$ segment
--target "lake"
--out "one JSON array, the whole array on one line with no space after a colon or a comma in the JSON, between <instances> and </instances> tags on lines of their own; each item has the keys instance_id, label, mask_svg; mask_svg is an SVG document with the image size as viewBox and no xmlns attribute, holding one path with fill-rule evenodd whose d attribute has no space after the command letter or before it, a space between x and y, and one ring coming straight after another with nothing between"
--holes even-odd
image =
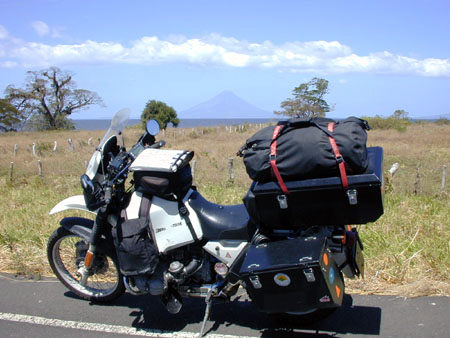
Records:
<instances>
[{"instance_id":1,"label":"lake","mask_svg":"<svg viewBox=\"0 0 450 338\"><path fill-rule=\"evenodd\" d=\"M235 125L241 125L245 123L254 124L264 123L268 123L277 120L264 118L256 119L243 119L180 119L180 123L177 128L209 127L214 126L228 125L226 126ZM77 130L105 130L109 127L111 120L101 119L95 119L75 120L75 119L71 121L73 121ZM133 125L140 124L140 119L130 119L127 124L131 126Z\"/></svg>"}]
</instances>

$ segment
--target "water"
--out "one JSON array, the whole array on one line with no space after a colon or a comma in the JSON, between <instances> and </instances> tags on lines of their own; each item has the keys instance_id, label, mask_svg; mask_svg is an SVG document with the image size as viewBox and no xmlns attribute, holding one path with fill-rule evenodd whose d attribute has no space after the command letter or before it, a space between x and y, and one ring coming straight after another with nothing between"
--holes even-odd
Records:
<instances>
[{"instance_id":1,"label":"water","mask_svg":"<svg viewBox=\"0 0 450 338\"><path fill-rule=\"evenodd\" d=\"M264 118L257 119L251 118L253 119L180 119L180 123L177 128L209 127L214 126L228 125L226 126L235 125L241 125L245 123L253 124L266 123L271 122L276 120ZM108 129L111 121L103 119L92 119L87 120L71 120L74 122L76 130L104 130ZM139 119L131 119L128 121L128 125L132 126L141 123Z\"/></svg>"}]
</instances>

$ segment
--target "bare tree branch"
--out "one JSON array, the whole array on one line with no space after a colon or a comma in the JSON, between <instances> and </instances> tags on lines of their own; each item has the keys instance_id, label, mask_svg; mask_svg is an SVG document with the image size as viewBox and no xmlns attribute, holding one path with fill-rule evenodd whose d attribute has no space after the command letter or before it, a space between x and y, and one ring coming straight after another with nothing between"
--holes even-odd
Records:
<instances>
[{"instance_id":1,"label":"bare tree branch","mask_svg":"<svg viewBox=\"0 0 450 338\"><path fill-rule=\"evenodd\" d=\"M17 89L12 86L8 86L5 91L6 95L5 99L12 104L25 116L31 116L35 115L40 116L45 119L49 129L57 129L59 121L65 121L69 115L79 110L84 109L91 105L96 104L102 105L104 103L97 93L82 89L77 89L71 72L63 71L56 67L51 68L39 71L29 71L26 84L24 89Z\"/></svg>"}]
</instances>

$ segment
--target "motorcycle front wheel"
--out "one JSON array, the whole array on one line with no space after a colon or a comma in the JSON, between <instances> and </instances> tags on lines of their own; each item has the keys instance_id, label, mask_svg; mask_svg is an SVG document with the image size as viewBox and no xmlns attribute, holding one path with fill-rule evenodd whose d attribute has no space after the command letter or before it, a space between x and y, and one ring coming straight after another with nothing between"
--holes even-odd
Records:
<instances>
[{"instance_id":1,"label":"motorcycle front wheel","mask_svg":"<svg viewBox=\"0 0 450 338\"><path fill-rule=\"evenodd\" d=\"M52 233L49 239L47 249L48 260L53 271L59 280L70 290L78 296L84 299L92 301L104 302L111 301L120 296L125 290L123 279L116 257L100 252L96 253L91 269L86 282L82 286L80 270L84 265L84 260L88 247L87 241L63 228L59 228Z\"/></svg>"}]
</instances>

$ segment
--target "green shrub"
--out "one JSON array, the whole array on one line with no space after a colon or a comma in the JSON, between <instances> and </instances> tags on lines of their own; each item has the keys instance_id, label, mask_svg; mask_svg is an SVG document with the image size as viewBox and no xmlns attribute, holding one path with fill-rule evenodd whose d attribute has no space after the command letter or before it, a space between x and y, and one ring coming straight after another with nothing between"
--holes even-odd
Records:
<instances>
[{"instance_id":1,"label":"green shrub","mask_svg":"<svg viewBox=\"0 0 450 338\"><path fill-rule=\"evenodd\" d=\"M434 122L437 124L440 125L448 125L450 124L450 120L446 118L440 118Z\"/></svg>"},{"instance_id":2,"label":"green shrub","mask_svg":"<svg viewBox=\"0 0 450 338\"><path fill-rule=\"evenodd\" d=\"M369 124L372 129L394 129L398 131L402 132L406 131L407 127L413 123L408 119L404 118L389 117L385 118L384 118L377 115L374 117L361 117L366 120L367 120Z\"/></svg>"}]
</instances>

